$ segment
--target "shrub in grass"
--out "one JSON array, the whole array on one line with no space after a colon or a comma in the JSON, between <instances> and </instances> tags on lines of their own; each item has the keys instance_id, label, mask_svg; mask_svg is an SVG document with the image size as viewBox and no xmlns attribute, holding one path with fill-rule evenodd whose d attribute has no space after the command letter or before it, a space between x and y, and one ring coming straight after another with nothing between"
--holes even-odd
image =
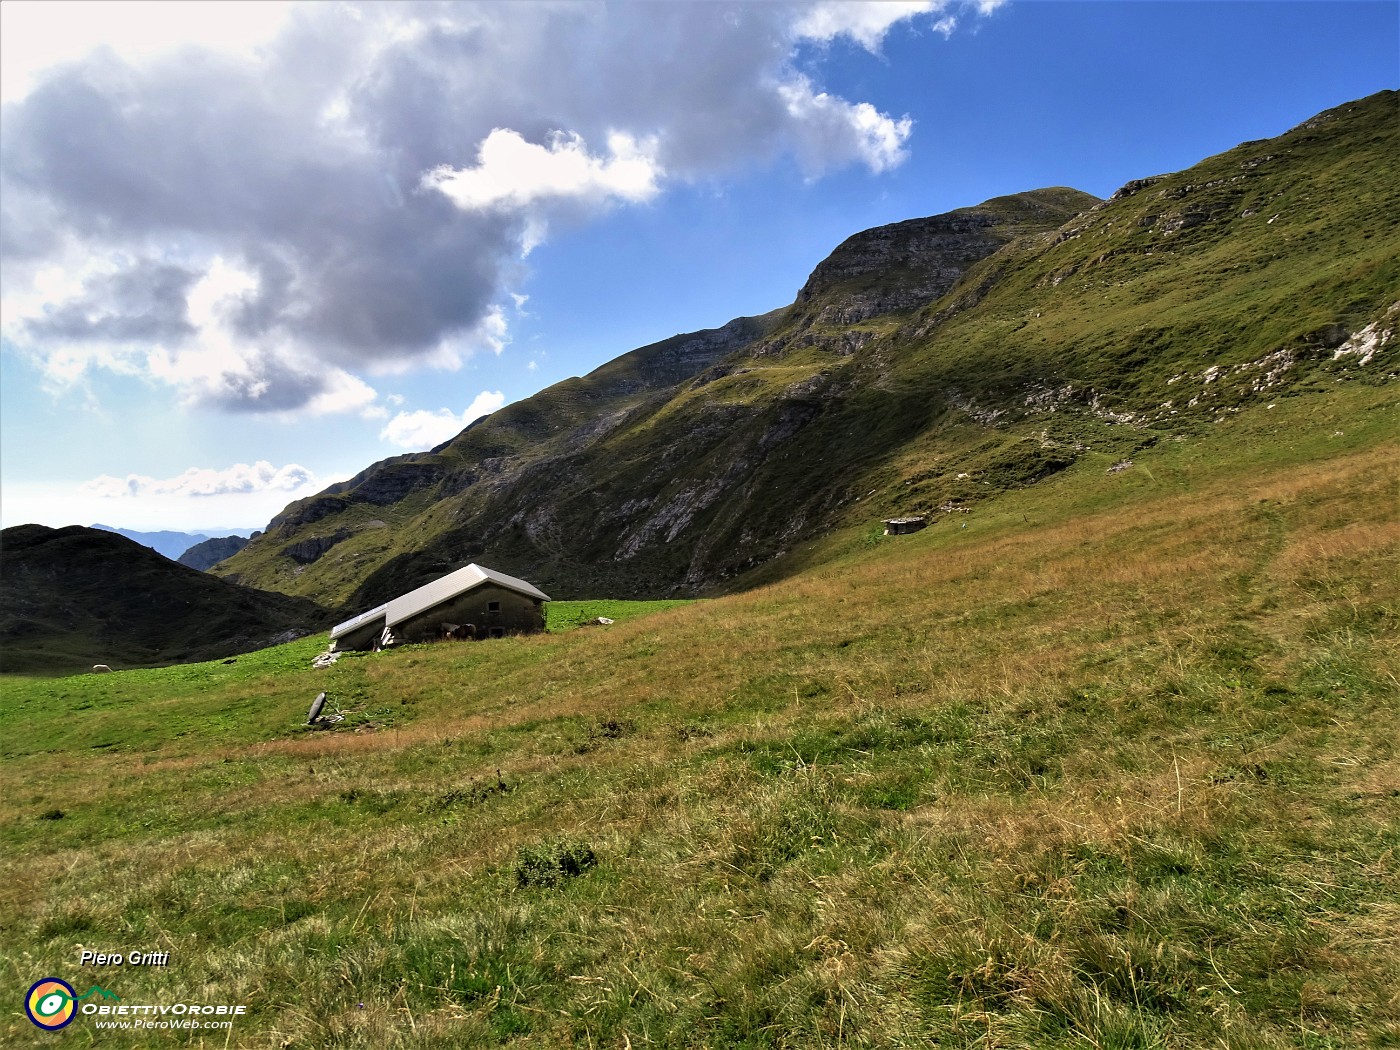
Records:
<instances>
[{"instance_id":1,"label":"shrub in grass","mask_svg":"<svg viewBox=\"0 0 1400 1050\"><path fill-rule=\"evenodd\" d=\"M597 718L588 726L586 739L576 747L576 753L585 754L595 750L607 742L621 739L636 731L636 721L629 719Z\"/></svg>"},{"instance_id":2,"label":"shrub in grass","mask_svg":"<svg viewBox=\"0 0 1400 1050\"><path fill-rule=\"evenodd\" d=\"M554 887L563 883L566 879L578 876L597 863L596 855L588 843L564 839L555 839L519 848L514 868L516 882L519 887L536 886Z\"/></svg>"}]
</instances>

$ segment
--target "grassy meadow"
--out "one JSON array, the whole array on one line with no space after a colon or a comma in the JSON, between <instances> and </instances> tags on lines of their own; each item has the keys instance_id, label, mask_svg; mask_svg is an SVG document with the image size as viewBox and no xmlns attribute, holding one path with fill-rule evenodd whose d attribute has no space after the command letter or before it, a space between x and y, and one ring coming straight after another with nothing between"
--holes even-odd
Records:
<instances>
[{"instance_id":1,"label":"grassy meadow","mask_svg":"<svg viewBox=\"0 0 1400 1050\"><path fill-rule=\"evenodd\" d=\"M1359 385L1248 407L1224 423L1141 451L1118 473L1089 454L1061 473L907 537L882 538L871 524L788 553L764 587L670 609L556 606L546 635L348 656L324 671L308 666L323 637L214 663L52 680L0 679L0 1043L11 1045L318 1047L1380 1047L1400 1043L1400 587L1396 401L1387 387ZM59 1037L38 1031L18 1008L28 985L46 975L113 990L126 1001L247 1003L230 1031L111 1034L81 1016ZM78 967L81 949L170 951L165 969ZM307 704L322 689L347 717L332 730L304 727ZM608 628L560 629L600 614L618 620Z\"/></svg>"}]
</instances>

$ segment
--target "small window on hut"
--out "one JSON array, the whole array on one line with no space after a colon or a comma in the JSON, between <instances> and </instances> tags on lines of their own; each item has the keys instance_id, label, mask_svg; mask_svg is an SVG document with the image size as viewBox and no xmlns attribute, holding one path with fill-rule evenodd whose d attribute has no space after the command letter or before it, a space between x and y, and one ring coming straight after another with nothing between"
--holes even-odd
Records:
<instances>
[{"instance_id":1,"label":"small window on hut","mask_svg":"<svg viewBox=\"0 0 1400 1050\"><path fill-rule=\"evenodd\" d=\"M490 612L499 612L501 607L500 601L489 601L486 609Z\"/></svg>"}]
</instances>

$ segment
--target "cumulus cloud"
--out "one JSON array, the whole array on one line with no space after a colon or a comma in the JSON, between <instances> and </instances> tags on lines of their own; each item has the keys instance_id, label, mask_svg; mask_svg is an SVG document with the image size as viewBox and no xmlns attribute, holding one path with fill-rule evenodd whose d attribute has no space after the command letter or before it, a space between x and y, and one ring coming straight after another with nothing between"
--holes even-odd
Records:
<instances>
[{"instance_id":1,"label":"cumulus cloud","mask_svg":"<svg viewBox=\"0 0 1400 1050\"><path fill-rule=\"evenodd\" d=\"M82 493L109 498L164 496L189 496L200 497L267 492L287 493L316 484L317 480L312 472L297 464L276 467L268 461L260 460L253 464L238 463L224 470L192 467L174 478L160 479L134 474L121 478L104 474L79 486Z\"/></svg>"},{"instance_id":2,"label":"cumulus cloud","mask_svg":"<svg viewBox=\"0 0 1400 1050\"><path fill-rule=\"evenodd\" d=\"M128 55L148 57L196 44L252 54L276 35L292 7L284 0L263 0L252 6L244 0L202 0L197 4L180 4L162 0L126 0L118 5L106 0L67 0L60 13L44 9L52 5L41 3L5 3L0 25L0 98L8 99L25 94L46 68L57 62L78 60L99 47L114 47Z\"/></svg>"},{"instance_id":3,"label":"cumulus cloud","mask_svg":"<svg viewBox=\"0 0 1400 1050\"><path fill-rule=\"evenodd\" d=\"M182 340L196 331L188 318L187 295L201 275L179 266L140 259L121 271L93 278L83 288L80 295L66 302L50 304L40 315L27 317L20 324L27 338L47 342L120 342Z\"/></svg>"},{"instance_id":4,"label":"cumulus cloud","mask_svg":"<svg viewBox=\"0 0 1400 1050\"><path fill-rule=\"evenodd\" d=\"M847 37L874 51L893 25L933 18L947 3L906 4L595 5L435 3L293 4L226 47L209 33L180 48L165 29L143 44L127 25L99 50L61 51L67 61L41 68L32 59L7 91L0 131L0 184L3 321L7 342L36 356L55 381L71 381L95 370L122 370L171 384L186 403L238 411L362 411L374 398L363 376L458 365L473 353L499 351L509 340L504 311L524 275L522 257L559 221L654 199L675 181L715 176L787 156L811 176L856 163L878 173L903 161L912 129L909 120L824 89L815 63L795 64L799 46ZM6 32L9 49L39 39ZM54 272L85 275L55 288Z\"/></svg>"},{"instance_id":5,"label":"cumulus cloud","mask_svg":"<svg viewBox=\"0 0 1400 1050\"><path fill-rule=\"evenodd\" d=\"M421 185L439 190L461 207L468 210L504 205L517 209L550 198L571 198L600 203L615 198L636 203L656 196L661 170L655 159L655 142L640 144L630 135L616 131L608 136L608 157L591 156L581 136L558 133L545 145L529 143L513 130L495 128L481 144L476 167L456 170L444 165L427 172Z\"/></svg>"},{"instance_id":6,"label":"cumulus cloud","mask_svg":"<svg viewBox=\"0 0 1400 1050\"><path fill-rule=\"evenodd\" d=\"M948 6L948 0L886 0L882 2L863 2L859 0L824 0L808 7L796 22L796 31L800 36L827 43L839 36L847 36L871 52L878 52L885 36L893 25L918 15L938 12Z\"/></svg>"},{"instance_id":7,"label":"cumulus cloud","mask_svg":"<svg viewBox=\"0 0 1400 1050\"><path fill-rule=\"evenodd\" d=\"M398 413L381 431L380 438L400 447L423 450L434 447L453 437L471 422L501 408L505 402L504 393L484 391L478 395L460 415L445 407L435 412L425 410Z\"/></svg>"},{"instance_id":8,"label":"cumulus cloud","mask_svg":"<svg viewBox=\"0 0 1400 1050\"><path fill-rule=\"evenodd\" d=\"M280 353L259 350L231 353L215 347L172 354L163 350L152 351L147 360L149 374L180 389L186 405L212 407L228 412L290 413L298 410L313 416L363 409L375 400L375 390L352 373L307 359L291 348Z\"/></svg>"},{"instance_id":9,"label":"cumulus cloud","mask_svg":"<svg viewBox=\"0 0 1400 1050\"><path fill-rule=\"evenodd\" d=\"M912 21L923 15L941 16L926 24L946 38L956 29L959 21L956 10L967 7L975 16L986 17L1005 4L1006 0L887 0L879 3L862 0L820 0L805 8L794 25L799 37L822 43L829 43L840 37L846 37L871 53L879 54L886 35L896 24Z\"/></svg>"},{"instance_id":10,"label":"cumulus cloud","mask_svg":"<svg viewBox=\"0 0 1400 1050\"><path fill-rule=\"evenodd\" d=\"M854 161L861 162L877 173L900 164L907 157L903 147L912 130L912 121L907 118L893 120L867 103L852 104L844 100L816 90L806 77L797 77L779 89L788 110L809 129L798 149L799 159L809 174L819 174L831 167Z\"/></svg>"}]
</instances>

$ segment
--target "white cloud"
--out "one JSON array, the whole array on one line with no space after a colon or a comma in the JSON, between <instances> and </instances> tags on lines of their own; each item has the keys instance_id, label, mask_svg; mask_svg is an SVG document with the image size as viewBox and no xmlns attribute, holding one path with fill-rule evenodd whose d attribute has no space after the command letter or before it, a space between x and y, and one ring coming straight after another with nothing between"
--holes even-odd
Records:
<instances>
[{"instance_id":1,"label":"white cloud","mask_svg":"<svg viewBox=\"0 0 1400 1050\"><path fill-rule=\"evenodd\" d=\"M226 411L320 416L361 410L373 403L377 392L362 379L348 371L319 361L288 345L272 349L241 344L219 328L204 331L200 344L182 348L155 347L144 352L143 374L177 389L182 404L191 408L211 407Z\"/></svg>"},{"instance_id":2,"label":"white cloud","mask_svg":"<svg viewBox=\"0 0 1400 1050\"><path fill-rule=\"evenodd\" d=\"M249 55L274 38L285 22L293 5L283 0L264 0L252 5L243 0L202 0L198 3L181 3L168 0L126 0L122 4L104 0L8 0L0 6L0 100L13 101L28 93L40 73L56 64L80 59L97 48L109 48L129 58L142 60L194 44Z\"/></svg>"},{"instance_id":3,"label":"white cloud","mask_svg":"<svg viewBox=\"0 0 1400 1050\"><path fill-rule=\"evenodd\" d=\"M493 392L483 391L476 396L463 414L463 421L464 425L480 417L492 413L505 405L505 399L503 393L499 391Z\"/></svg>"},{"instance_id":4,"label":"white cloud","mask_svg":"<svg viewBox=\"0 0 1400 1050\"><path fill-rule=\"evenodd\" d=\"M357 376L339 369L331 369L321 366L319 376L323 384L320 390L301 406L296 406L299 410L314 416L328 415L356 411L372 403L377 395L375 390Z\"/></svg>"},{"instance_id":5,"label":"white cloud","mask_svg":"<svg viewBox=\"0 0 1400 1050\"><path fill-rule=\"evenodd\" d=\"M455 170L444 164L423 175L422 186L442 192L461 208L469 210L503 206L521 210L541 200L574 199L597 205L613 199L637 203L656 196L662 170L656 159L656 141L640 142L625 132L612 132L607 136L608 156L592 156L580 134L556 132L546 145L530 143L514 130L495 128L479 146L477 166Z\"/></svg>"},{"instance_id":6,"label":"white cloud","mask_svg":"<svg viewBox=\"0 0 1400 1050\"><path fill-rule=\"evenodd\" d=\"M421 367L429 367L445 371L458 371L467 360L484 351L499 356L510 343L509 323L504 310L499 304L492 304L470 330L444 338L433 351L408 360L388 359L373 362L368 369L371 374L379 376L402 376Z\"/></svg>"},{"instance_id":7,"label":"white cloud","mask_svg":"<svg viewBox=\"0 0 1400 1050\"><path fill-rule=\"evenodd\" d=\"M263 471L261 463L241 468L251 473L252 487L245 486L238 476L239 466L209 473L229 475L223 484L196 479L190 486L178 486L179 478L153 479L138 476L134 496L127 479L105 477L86 481L52 478L41 482L6 480L0 510L0 527L32 522L56 527L104 522L117 526L148 531L170 529L224 536L228 530L262 528L289 503L354 475L362 464L318 472L299 487L255 486L259 477L291 483L296 478L297 465ZM203 485L210 494L194 493Z\"/></svg>"},{"instance_id":8,"label":"white cloud","mask_svg":"<svg viewBox=\"0 0 1400 1050\"><path fill-rule=\"evenodd\" d=\"M935 13L947 6L949 0L923 0L872 2L857 0L825 0L807 6L795 25L795 32L799 37L827 43L839 36L847 36L872 53L878 53L885 36L893 25L923 14Z\"/></svg>"},{"instance_id":9,"label":"white cloud","mask_svg":"<svg viewBox=\"0 0 1400 1050\"><path fill-rule=\"evenodd\" d=\"M115 256L88 260L76 276L55 276L50 268L38 272L33 289L47 289L52 298L48 303L35 294L7 299L1 332L36 361L50 393L85 386L98 372L141 378L173 389L184 407L211 407L240 412L328 414L360 410L375 400L375 390L350 371L319 359L284 337L251 342L237 332L237 315L258 292L259 277L220 256L183 266ZM487 344L498 353L505 340L504 320L490 315L481 322Z\"/></svg>"},{"instance_id":10,"label":"white cloud","mask_svg":"<svg viewBox=\"0 0 1400 1050\"><path fill-rule=\"evenodd\" d=\"M464 412L459 415L446 407L434 412L426 410L398 413L380 432L380 438L403 448L426 449L434 447L455 436L469 423L502 407L506 402L503 392L483 391L477 395Z\"/></svg>"},{"instance_id":11,"label":"white cloud","mask_svg":"<svg viewBox=\"0 0 1400 1050\"><path fill-rule=\"evenodd\" d=\"M493 306L488 312L478 327L478 336L498 357L509 343L508 324L504 313L499 306Z\"/></svg>"},{"instance_id":12,"label":"white cloud","mask_svg":"<svg viewBox=\"0 0 1400 1050\"><path fill-rule=\"evenodd\" d=\"M217 254L209 262L203 277L191 288L186 298L186 307L190 322L202 328L214 324L225 324L238 307L256 294L259 288L259 278L257 274L241 268Z\"/></svg>"},{"instance_id":13,"label":"white cloud","mask_svg":"<svg viewBox=\"0 0 1400 1050\"><path fill-rule=\"evenodd\" d=\"M780 86L779 91L789 111L806 128L798 156L809 174L820 174L830 168L857 160L876 173L895 167L908 157L903 148L912 131L913 123L909 116L894 120L868 103L852 103L824 92L818 92L806 77L799 76Z\"/></svg>"},{"instance_id":14,"label":"white cloud","mask_svg":"<svg viewBox=\"0 0 1400 1050\"><path fill-rule=\"evenodd\" d=\"M108 498L163 496L203 497L264 492L288 493L315 484L317 479L311 471L297 464L276 467L265 459L252 464L237 463L223 470L193 467L172 478L160 479L131 473L124 478L102 475L81 485L80 492Z\"/></svg>"}]
</instances>

